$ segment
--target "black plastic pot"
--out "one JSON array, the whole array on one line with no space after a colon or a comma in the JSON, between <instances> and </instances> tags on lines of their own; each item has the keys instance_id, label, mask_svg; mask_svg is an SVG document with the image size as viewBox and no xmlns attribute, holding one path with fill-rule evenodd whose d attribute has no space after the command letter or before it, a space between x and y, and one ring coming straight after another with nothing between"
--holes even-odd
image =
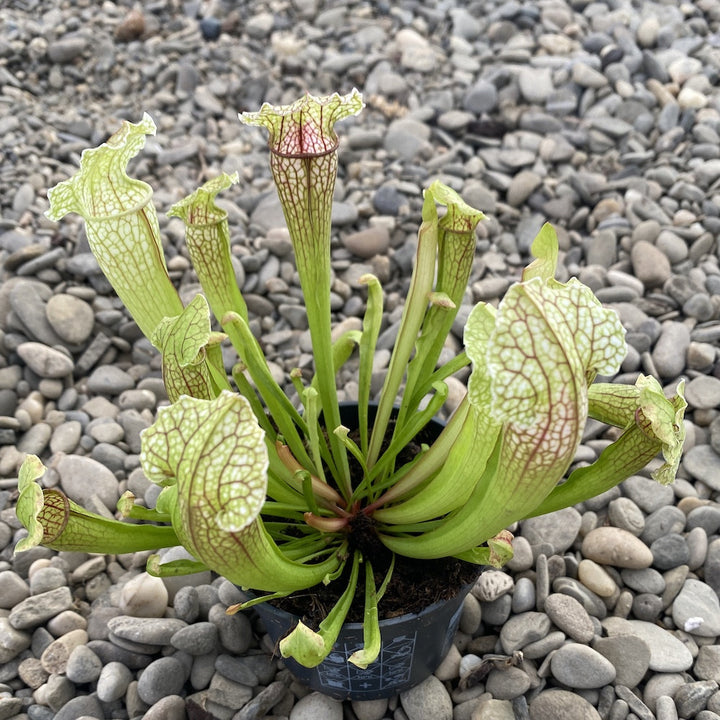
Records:
<instances>
[{"instance_id":1,"label":"black plastic pot","mask_svg":"<svg viewBox=\"0 0 720 720\"><path fill-rule=\"evenodd\" d=\"M472 587L472 583L458 589L457 595L446 601L434 603L418 613L411 613L381 621L381 651L377 660L364 670L348 662L348 658L363 646L363 623L345 623L331 652L321 664L314 668L306 668L291 658L284 659L285 665L300 682L310 688L337 699L364 700L386 698L415 686L434 672L450 649L459 621L463 601ZM275 645L296 626L299 618L268 603L262 603L255 607ZM434 418L416 437L417 442L432 443L442 431L444 423ZM358 427L357 403L340 403L340 413L343 424L352 429ZM377 410L375 403L368 406L369 423L373 423ZM390 417L396 417L396 407Z\"/></svg>"},{"instance_id":2,"label":"black plastic pot","mask_svg":"<svg viewBox=\"0 0 720 720\"><path fill-rule=\"evenodd\" d=\"M342 628L337 641L328 657L316 668L306 668L291 658L284 659L285 665L300 682L310 688L339 700L370 700L390 697L420 683L435 671L449 650L458 626L463 601L473 585L469 584L461 588L454 598L432 604L418 614L408 614L381 621L381 651L378 659L363 670L348 662L348 658L363 645L363 627L361 623L346 623ZM276 645L295 625L299 618L268 603L263 603L255 607L270 637Z\"/></svg>"}]
</instances>

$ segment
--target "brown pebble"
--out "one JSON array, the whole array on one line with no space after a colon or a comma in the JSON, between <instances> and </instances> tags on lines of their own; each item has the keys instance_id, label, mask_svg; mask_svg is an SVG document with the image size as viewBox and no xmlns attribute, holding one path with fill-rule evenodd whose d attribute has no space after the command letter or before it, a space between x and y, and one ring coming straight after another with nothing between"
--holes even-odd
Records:
<instances>
[{"instance_id":1,"label":"brown pebble","mask_svg":"<svg viewBox=\"0 0 720 720\"><path fill-rule=\"evenodd\" d=\"M44 669L40 660L36 658L27 658L22 661L18 667L18 674L21 680L29 687L34 690L43 685L49 679L49 673Z\"/></svg>"},{"instance_id":2,"label":"brown pebble","mask_svg":"<svg viewBox=\"0 0 720 720\"><path fill-rule=\"evenodd\" d=\"M690 496L682 498L677 504L677 507L687 515L693 510L699 507L712 504L711 500Z\"/></svg>"},{"instance_id":3,"label":"brown pebble","mask_svg":"<svg viewBox=\"0 0 720 720\"><path fill-rule=\"evenodd\" d=\"M125 17L115 30L115 35L116 39L122 42L128 42L140 38L145 31L145 18L141 11L137 9L133 9L127 13Z\"/></svg>"}]
</instances>

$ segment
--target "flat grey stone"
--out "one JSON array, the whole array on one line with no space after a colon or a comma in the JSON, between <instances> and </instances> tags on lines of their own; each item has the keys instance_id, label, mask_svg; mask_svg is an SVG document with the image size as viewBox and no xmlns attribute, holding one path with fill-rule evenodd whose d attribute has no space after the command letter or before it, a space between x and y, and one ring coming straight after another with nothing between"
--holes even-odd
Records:
<instances>
[{"instance_id":1,"label":"flat grey stone","mask_svg":"<svg viewBox=\"0 0 720 720\"><path fill-rule=\"evenodd\" d=\"M50 448L53 453L58 452L69 454L76 450L80 441L82 434L82 426L79 421L71 420L64 423L53 430L50 440Z\"/></svg>"},{"instance_id":2,"label":"flat grey stone","mask_svg":"<svg viewBox=\"0 0 720 720\"><path fill-rule=\"evenodd\" d=\"M615 617L604 619L602 624L609 636L624 634L632 634L644 641L650 650L650 658L649 669L657 672L664 673L683 672L692 666L693 657L686 645L669 631L655 624L637 620L625 620Z\"/></svg>"},{"instance_id":3,"label":"flat grey stone","mask_svg":"<svg viewBox=\"0 0 720 720\"><path fill-rule=\"evenodd\" d=\"M144 720L183 720L187 717L186 708L186 699L179 695L169 695L162 698L153 705L143 716Z\"/></svg>"},{"instance_id":4,"label":"flat grey stone","mask_svg":"<svg viewBox=\"0 0 720 720\"><path fill-rule=\"evenodd\" d=\"M706 409L716 407L720 404L720 380L712 375L703 375L693 378L685 387L685 397L690 405L697 408Z\"/></svg>"},{"instance_id":5,"label":"flat grey stone","mask_svg":"<svg viewBox=\"0 0 720 720\"><path fill-rule=\"evenodd\" d=\"M232 615L227 615L223 605L217 603L211 607L207 619L217 627L221 646L232 653L242 654L247 650L252 640L252 628L249 620L245 614L239 613Z\"/></svg>"},{"instance_id":6,"label":"flat grey stone","mask_svg":"<svg viewBox=\"0 0 720 720\"><path fill-rule=\"evenodd\" d=\"M89 390L96 394L107 395L111 396L118 395L124 391L135 387L135 382L131 376L119 367L111 365L103 365L95 368L87 380L87 385Z\"/></svg>"},{"instance_id":7,"label":"flat grey stone","mask_svg":"<svg viewBox=\"0 0 720 720\"><path fill-rule=\"evenodd\" d=\"M77 708L69 703L75 698L76 693L76 689L74 685L65 675L51 674L45 687L45 698L48 706L54 711L58 712L63 709L67 705L71 705L68 709L67 713L73 713ZM80 716L87 707L87 706L80 705ZM69 716L73 718L76 716L72 714Z\"/></svg>"},{"instance_id":8,"label":"flat grey stone","mask_svg":"<svg viewBox=\"0 0 720 720\"><path fill-rule=\"evenodd\" d=\"M512 608L512 597L507 594L499 597L494 601L482 603L481 606L482 619L484 623L490 626L502 627L510 616Z\"/></svg>"},{"instance_id":9,"label":"flat grey stone","mask_svg":"<svg viewBox=\"0 0 720 720\"><path fill-rule=\"evenodd\" d=\"M340 227L354 223L358 217L358 211L356 207L350 203L340 202L334 202L332 208L332 222L333 226Z\"/></svg>"},{"instance_id":10,"label":"flat grey stone","mask_svg":"<svg viewBox=\"0 0 720 720\"><path fill-rule=\"evenodd\" d=\"M541 543L549 543L553 549L553 553L560 555L570 548L575 540L580 529L581 516L578 511L571 507L554 512L525 520L521 524L523 536L533 545Z\"/></svg>"},{"instance_id":11,"label":"flat grey stone","mask_svg":"<svg viewBox=\"0 0 720 720\"><path fill-rule=\"evenodd\" d=\"M173 647L193 655L203 655L218 649L219 644L217 627L213 624L208 622L199 622L180 629L170 638L170 643Z\"/></svg>"},{"instance_id":12,"label":"flat grey stone","mask_svg":"<svg viewBox=\"0 0 720 720\"><path fill-rule=\"evenodd\" d=\"M542 638L525 646L522 651L525 658L533 660L544 658L551 652L562 646L566 642L566 638L565 634L557 630L550 632Z\"/></svg>"},{"instance_id":13,"label":"flat grey stone","mask_svg":"<svg viewBox=\"0 0 720 720\"><path fill-rule=\"evenodd\" d=\"M469 88L466 92L463 99L463 108L478 115L489 112L495 108L498 102L498 94L497 89L494 84L485 80L480 80Z\"/></svg>"},{"instance_id":14,"label":"flat grey stone","mask_svg":"<svg viewBox=\"0 0 720 720\"><path fill-rule=\"evenodd\" d=\"M74 368L73 359L61 351L38 342L27 342L19 345L17 349L18 354L32 371L43 378L63 378L71 374Z\"/></svg>"},{"instance_id":15,"label":"flat grey stone","mask_svg":"<svg viewBox=\"0 0 720 720\"><path fill-rule=\"evenodd\" d=\"M684 324L667 320L663 325L661 334L652 352L652 360L658 372L662 378L676 378L684 371L686 353L690 342L690 332Z\"/></svg>"},{"instance_id":16,"label":"flat grey stone","mask_svg":"<svg viewBox=\"0 0 720 720\"><path fill-rule=\"evenodd\" d=\"M0 664L8 663L29 647L32 639L30 634L12 626L7 617L0 617Z\"/></svg>"},{"instance_id":17,"label":"flat grey stone","mask_svg":"<svg viewBox=\"0 0 720 720\"><path fill-rule=\"evenodd\" d=\"M118 700L124 696L130 683L133 679L133 672L122 663L118 662L109 662L103 666L97 681L97 690L98 698L104 702L111 702Z\"/></svg>"},{"instance_id":18,"label":"flat grey stone","mask_svg":"<svg viewBox=\"0 0 720 720\"><path fill-rule=\"evenodd\" d=\"M694 676L700 679L707 680L712 680L720 683L720 645L715 644L711 645L706 645L699 648L693 671Z\"/></svg>"},{"instance_id":19,"label":"flat grey stone","mask_svg":"<svg viewBox=\"0 0 720 720\"><path fill-rule=\"evenodd\" d=\"M14 697L4 696L0 698L0 717L4 720L7 718L11 718L21 713L23 705L23 700L19 697Z\"/></svg>"},{"instance_id":20,"label":"flat grey stone","mask_svg":"<svg viewBox=\"0 0 720 720\"><path fill-rule=\"evenodd\" d=\"M11 609L25 599L30 595L30 589L24 579L15 572L11 570L5 570L0 573L0 587L2 587L2 592L0 595L0 608L5 609Z\"/></svg>"},{"instance_id":21,"label":"flat grey stone","mask_svg":"<svg viewBox=\"0 0 720 720\"><path fill-rule=\"evenodd\" d=\"M553 688L542 692L532 700L529 707L531 720L601 720L601 716L593 706L582 696L570 691Z\"/></svg>"},{"instance_id":22,"label":"flat grey stone","mask_svg":"<svg viewBox=\"0 0 720 720\"><path fill-rule=\"evenodd\" d=\"M215 674L211 680L208 692L209 699L214 703L232 709L244 706L252 697L253 691L251 687L230 680L219 674Z\"/></svg>"},{"instance_id":23,"label":"flat grey stone","mask_svg":"<svg viewBox=\"0 0 720 720\"><path fill-rule=\"evenodd\" d=\"M445 687L435 676L431 675L425 680L413 688L400 693L400 701L405 712L410 720L424 720L429 717L439 720L452 720L453 714L452 700ZM312 715L303 716L304 720L312 720ZM340 709L338 720L343 716Z\"/></svg>"},{"instance_id":24,"label":"flat grey stone","mask_svg":"<svg viewBox=\"0 0 720 720\"><path fill-rule=\"evenodd\" d=\"M620 497L610 502L608 506L608 516L612 525L625 530L636 536L640 536L645 526L645 517L643 513L636 503L630 497Z\"/></svg>"},{"instance_id":25,"label":"flat grey stone","mask_svg":"<svg viewBox=\"0 0 720 720\"><path fill-rule=\"evenodd\" d=\"M654 541L650 548L653 555L653 565L660 570L666 570L683 565L688 563L690 554L688 546L684 536L678 533L670 533Z\"/></svg>"},{"instance_id":26,"label":"flat grey stone","mask_svg":"<svg viewBox=\"0 0 720 720\"><path fill-rule=\"evenodd\" d=\"M720 455L717 454L710 445L697 445L683 454L682 465L687 472L693 477L703 482L716 492L720 491Z\"/></svg>"},{"instance_id":27,"label":"flat grey stone","mask_svg":"<svg viewBox=\"0 0 720 720\"><path fill-rule=\"evenodd\" d=\"M66 455L60 459L56 466L62 489L70 499L84 506L94 494L98 497L110 511L115 508L120 495L117 478L107 467L89 457L76 455Z\"/></svg>"},{"instance_id":28,"label":"flat grey stone","mask_svg":"<svg viewBox=\"0 0 720 720\"><path fill-rule=\"evenodd\" d=\"M677 627L700 637L716 637L720 635L720 602L716 593L711 587L702 581L688 578L685 582L682 589L673 601L672 612L673 619Z\"/></svg>"},{"instance_id":29,"label":"flat grey stone","mask_svg":"<svg viewBox=\"0 0 720 720\"><path fill-rule=\"evenodd\" d=\"M552 656L550 667L553 676L560 682L568 687L580 689L600 688L615 681L616 671L610 660L588 646L577 643L569 643L559 648Z\"/></svg>"},{"instance_id":30,"label":"flat grey stone","mask_svg":"<svg viewBox=\"0 0 720 720\"><path fill-rule=\"evenodd\" d=\"M678 534L684 531L687 518L680 508L674 505L667 505L660 508L646 517L645 527L641 536L642 541L651 546L655 541L672 533Z\"/></svg>"},{"instance_id":31,"label":"flat grey stone","mask_svg":"<svg viewBox=\"0 0 720 720\"><path fill-rule=\"evenodd\" d=\"M234 720L254 720L262 717L269 712L270 709L275 706L285 693L287 688L286 683L279 681L274 681L264 688L241 709L234 716ZM358 720L368 720L369 715L364 715L360 706L364 703L362 701L353 703L353 707ZM365 701L376 707L383 704L387 705L387 700L380 701Z\"/></svg>"},{"instance_id":32,"label":"flat grey stone","mask_svg":"<svg viewBox=\"0 0 720 720\"><path fill-rule=\"evenodd\" d=\"M149 705L153 705L164 697L178 694L184 686L186 674L182 665L175 657L163 657L152 662L143 671L138 681L137 690L139 697Z\"/></svg>"},{"instance_id":33,"label":"flat grey stone","mask_svg":"<svg viewBox=\"0 0 720 720\"><path fill-rule=\"evenodd\" d=\"M66 574L60 568L48 566L40 568L33 574L30 580L30 584L31 594L36 595L59 588L67 584Z\"/></svg>"},{"instance_id":34,"label":"flat grey stone","mask_svg":"<svg viewBox=\"0 0 720 720\"><path fill-rule=\"evenodd\" d=\"M109 631L115 636L133 642L160 646L169 644L174 634L188 625L184 621L174 618L148 618L123 615L109 619L108 624Z\"/></svg>"},{"instance_id":35,"label":"flat grey stone","mask_svg":"<svg viewBox=\"0 0 720 720\"><path fill-rule=\"evenodd\" d=\"M514 616L505 622L500 632L500 641L505 652L509 655L516 650L521 650L524 646L536 641L547 635L551 627L551 621L545 613L529 612Z\"/></svg>"},{"instance_id":36,"label":"flat grey stone","mask_svg":"<svg viewBox=\"0 0 720 720\"><path fill-rule=\"evenodd\" d=\"M552 584L552 588L554 592L567 594L580 602L589 615L596 618L601 619L605 617L607 613L607 609L601 597L594 592L579 581L569 577L557 577Z\"/></svg>"},{"instance_id":37,"label":"flat grey stone","mask_svg":"<svg viewBox=\"0 0 720 720\"><path fill-rule=\"evenodd\" d=\"M706 535L712 535L716 533L720 527L720 507L712 505L702 505L693 509L688 513L687 520L686 529L691 531L698 527L704 530Z\"/></svg>"},{"instance_id":38,"label":"flat grey stone","mask_svg":"<svg viewBox=\"0 0 720 720\"><path fill-rule=\"evenodd\" d=\"M70 590L66 585L37 595L31 596L22 601L11 610L8 619L11 626L18 630L22 630L38 626L58 614L73 607L73 600Z\"/></svg>"},{"instance_id":39,"label":"flat grey stone","mask_svg":"<svg viewBox=\"0 0 720 720\"><path fill-rule=\"evenodd\" d=\"M225 654L219 654L214 663L215 669L225 677L236 682L253 687L258 684L258 677L252 666L245 657L237 657L233 655Z\"/></svg>"},{"instance_id":40,"label":"flat grey stone","mask_svg":"<svg viewBox=\"0 0 720 720\"><path fill-rule=\"evenodd\" d=\"M636 687L644 677L649 668L650 660L650 649L642 639L633 635L618 635L611 637L598 637L593 640L592 648L608 659L616 669L616 682L632 688Z\"/></svg>"},{"instance_id":41,"label":"flat grey stone","mask_svg":"<svg viewBox=\"0 0 720 720\"><path fill-rule=\"evenodd\" d=\"M523 695L529 688L531 684L531 680L527 673L517 666L503 669L495 669L491 671L486 680L486 691L492 694L493 697L499 700L512 700Z\"/></svg>"},{"instance_id":42,"label":"flat grey stone","mask_svg":"<svg viewBox=\"0 0 720 720\"><path fill-rule=\"evenodd\" d=\"M102 669L102 662L94 652L84 645L79 645L72 650L68 659L65 672L68 679L77 684L87 684L98 680Z\"/></svg>"},{"instance_id":43,"label":"flat grey stone","mask_svg":"<svg viewBox=\"0 0 720 720\"><path fill-rule=\"evenodd\" d=\"M80 35L73 35L69 34L52 41L48 46L47 51L48 57L53 63L62 64L68 64L84 53L88 45L88 39Z\"/></svg>"},{"instance_id":44,"label":"flat grey stone","mask_svg":"<svg viewBox=\"0 0 720 720\"><path fill-rule=\"evenodd\" d=\"M652 564L653 558L651 551L643 542L627 531L619 528L607 527L600 527L592 530L585 536L582 545L582 552L585 557L601 564L612 565L621 568L639 568L648 567Z\"/></svg>"},{"instance_id":45,"label":"flat grey stone","mask_svg":"<svg viewBox=\"0 0 720 720\"><path fill-rule=\"evenodd\" d=\"M385 139L384 146L387 151L407 161L419 158L429 153L431 147L429 143L430 128L425 124L413 119L401 119L394 121L389 125Z\"/></svg>"},{"instance_id":46,"label":"flat grey stone","mask_svg":"<svg viewBox=\"0 0 720 720\"><path fill-rule=\"evenodd\" d=\"M72 345L82 345L91 335L94 324L94 313L91 306L80 298L65 293L61 293L52 296L48 301L46 307L46 316L54 331L66 342Z\"/></svg>"},{"instance_id":47,"label":"flat grey stone","mask_svg":"<svg viewBox=\"0 0 720 720\"><path fill-rule=\"evenodd\" d=\"M46 317L46 303L51 294L49 288L38 280L24 279L17 282L10 291L9 296L10 305L13 311L19 318L31 338L49 346L62 345L62 340L52 328Z\"/></svg>"},{"instance_id":48,"label":"flat grey stone","mask_svg":"<svg viewBox=\"0 0 720 720\"><path fill-rule=\"evenodd\" d=\"M706 704L708 700L718 689L718 683L712 680L704 680L700 681L685 683L675 694L674 699L679 717L688 718L696 717L699 712L705 709Z\"/></svg>"},{"instance_id":49,"label":"flat grey stone","mask_svg":"<svg viewBox=\"0 0 720 720\"><path fill-rule=\"evenodd\" d=\"M625 480L621 485L623 493L637 505L641 509L646 513L649 514L664 506L673 504L674 496L672 487L660 485L655 481L644 477L635 475Z\"/></svg>"},{"instance_id":50,"label":"flat grey stone","mask_svg":"<svg viewBox=\"0 0 720 720\"><path fill-rule=\"evenodd\" d=\"M600 88L608 84L607 78L599 71L582 62L577 62L573 65L572 72L572 80L582 87L593 88Z\"/></svg>"},{"instance_id":51,"label":"flat grey stone","mask_svg":"<svg viewBox=\"0 0 720 720\"><path fill-rule=\"evenodd\" d=\"M561 593L552 593L545 600L544 610L554 625L578 643L589 643L595 634L594 625L588 613L579 601L568 595Z\"/></svg>"},{"instance_id":52,"label":"flat grey stone","mask_svg":"<svg viewBox=\"0 0 720 720\"><path fill-rule=\"evenodd\" d=\"M82 717L99 718L103 717L103 709L98 699L93 695L80 695L71 699L60 708L55 715L55 720L76 720Z\"/></svg>"},{"instance_id":53,"label":"flat grey stone","mask_svg":"<svg viewBox=\"0 0 720 720\"><path fill-rule=\"evenodd\" d=\"M188 623L192 623L197 620L199 613L199 602L196 588L192 586L185 586L176 592L173 602L176 617Z\"/></svg>"},{"instance_id":54,"label":"flat grey stone","mask_svg":"<svg viewBox=\"0 0 720 720\"><path fill-rule=\"evenodd\" d=\"M632 607L632 613L635 619L651 622L655 622L660 616L664 609L662 597L649 593L640 593L633 598Z\"/></svg>"},{"instance_id":55,"label":"flat grey stone","mask_svg":"<svg viewBox=\"0 0 720 720\"><path fill-rule=\"evenodd\" d=\"M544 104L554 89L550 68L543 68L523 67L518 74L518 83L520 91L526 101L533 104Z\"/></svg>"},{"instance_id":56,"label":"flat grey stone","mask_svg":"<svg viewBox=\"0 0 720 720\"><path fill-rule=\"evenodd\" d=\"M518 614L532 610L535 606L536 599L535 586L531 579L526 577L522 577L517 580L512 597L512 609L513 613Z\"/></svg>"}]
</instances>

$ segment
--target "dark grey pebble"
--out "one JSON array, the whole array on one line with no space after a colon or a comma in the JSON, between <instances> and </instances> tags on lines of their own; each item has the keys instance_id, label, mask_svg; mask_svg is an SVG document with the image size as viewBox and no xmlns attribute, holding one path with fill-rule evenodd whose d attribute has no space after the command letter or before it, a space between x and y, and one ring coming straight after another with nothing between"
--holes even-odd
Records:
<instances>
[{"instance_id":1,"label":"dark grey pebble","mask_svg":"<svg viewBox=\"0 0 720 720\"><path fill-rule=\"evenodd\" d=\"M110 365L104 365L98 367L92 372L87 381L88 390L96 394L109 395L118 395L122 392L135 387L135 382L132 377L118 366Z\"/></svg>"},{"instance_id":2,"label":"dark grey pebble","mask_svg":"<svg viewBox=\"0 0 720 720\"><path fill-rule=\"evenodd\" d=\"M79 645L73 649L67 661L66 674L69 680L77 684L85 684L94 682L99 678L102 668L102 662L94 652L84 645Z\"/></svg>"},{"instance_id":3,"label":"dark grey pebble","mask_svg":"<svg viewBox=\"0 0 720 720\"><path fill-rule=\"evenodd\" d=\"M155 645L164 645L169 644L171 639L176 632L188 626L186 622L175 618L139 618L125 615L110 619L108 626L111 634L119 638L139 643Z\"/></svg>"},{"instance_id":4,"label":"dark grey pebble","mask_svg":"<svg viewBox=\"0 0 720 720\"><path fill-rule=\"evenodd\" d=\"M234 656L225 654L220 654L215 661L215 669L225 677L236 682L253 687L259 682L256 674L248 662L246 662L247 658Z\"/></svg>"},{"instance_id":5,"label":"dark grey pebble","mask_svg":"<svg viewBox=\"0 0 720 720\"><path fill-rule=\"evenodd\" d=\"M720 527L720 507L712 506L700 506L692 510L688 513L686 527L688 531L700 526L709 535L715 534Z\"/></svg>"},{"instance_id":6,"label":"dark grey pebble","mask_svg":"<svg viewBox=\"0 0 720 720\"><path fill-rule=\"evenodd\" d=\"M220 36L220 31L222 26L219 20L213 17L205 17L200 22L200 31L205 40L217 40Z\"/></svg>"},{"instance_id":7,"label":"dark grey pebble","mask_svg":"<svg viewBox=\"0 0 720 720\"><path fill-rule=\"evenodd\" d=\"M233 720L258 720L268 713L271 708L278 703L285 693L287 689L287 683L280 681L274 681L264 688L251 700L233 716Z\"/></svg>"},{"instance_id":8,"label":"dark grey pebble","mask_svg":"<svg viewBox=\"0 0 720 720\"><path fill-rule=\"evenodd\" d=\"M147 667L152 660L152 656L131 651L125 649L105 640L90 640L87 645L102 661L104 665L113 662L118 662L133 670L137 670Z\"/></svg>"},{"instance_id":9,"label":"dark grey pebble","mask_svg":"<svg viewBox=\"0 0 720 720\"><path fill-rule=\"evenodd\" d=\"M151 705L157 702L165 696L178 694L182 689L185 682L186 674L182 664L174 657L163 657L154 661L144 669L139 679L137 689L138 694L143 701Z\"/></svg>"},{"instance_id":10,"label":"dark grey pebble","mask_svg":"<svg viewBox=\"0 0 720 720\"><path fill-rule=\"evenodd\" d=\"M66 585L28 598L22 601L11 610L8 619L11 626L18 630L32 628L43 623L63 611L71 609L73 605L73 601L70 590Z\"/></svg>"},{"instance_id":11,"label":"dark grey pebble","mask_svg":"<svg viewBox=\"0 0 720 720\"><path fill-rule=\"evenodd\" d=\"M203 655L218 649L219 644L217 627L213 624L208 622L199 622L180 629L170 638L170 644L177 649L184 651L192 655Z\"/></svg>"},{"instance_id":12,"label":"dark grey pebble","mask_svg":"<svg viewBox=\"0 0 720 720\"><path fill-rule=\"evenodd\" d=\"M686 522L686 516L677 506L665 506L646 517L645 527L641 536L641 540L647 545L650 546L658 539L670 533L679 533L684 530Z\"/></svg>"},{"instance_id":13,"label":"dark grey pebble","mask_svg":"<svg viewBox=\"0 0 720 720\"><path fill-rule=\"evenodd\" d=\"M718 689L718 683L712 680L705 680L701 681L686 683L676 692L674 698L679 716L683 718L691 718L704 709L708 700Z\"/></svg>"},{"instance_id":14,"label":"dark grey pebble","mask_svg":"<svg viewBox=\"0 0 720 720\"><path fill-rule=\"evenodd\" d=\"M252 628L249 620L244 614L240 613L233 615L226 615L224 606L218 603L211 608L208 616L208 620L217 626L221 644L227 650L234 653L241 654L247 650L252 640Z\"/></svg>"},{"instance_id":15,"label":"dark grey pebble","mask_svg":"<svg viewBox=\"0 0 720 720\"><path fill-rule=\"evenodd\" d=\"M651 593L641 593L636 595L633 601L632 608L633 615L635 619L653 622L658 619L663 610L663 603L661 597Z\"/></svg>"},{"instance_id":16,"label":"dark grey pebble","mask_svg":"<svg viewBox=\"0 0 720 720\"><path fill-rule=\"evenodd\" d=\"M620 700L626 702L628 707L632 710L640 720L655 720L653 714L648 706L628 687L621 685L617 685L615 689L616 694Z\"/></svg>"},{"instance_id":17,"label":"dark grey pebble","mask_svg":"<svg viewBox=\"0 0 720 720\"><path fill-rule=\"evenodd\" d=\"M686 564L688 562L690 555L689 549L684 537L678 533L670 533L655 540L650 547L653 557L653 565L660 570L666 570Z\"/></svg>"},{"instance_id":18,"label":"dark grey pebble","mask_svg":"<svg viewBox=\"0 0 720 720\"><path fill-rule=\"evenodd\" d=\"M37 281L26 279L16 284L10 292L10 305L21 321L31 339L36 340L50 346L63 344L61 338L55 333L46 317L46 303L50 296L50 291L48 287Z\"/></svg>"},{"instance_id":19,"label":"dark grey pebble","mask_svg":"<svg viewBox=\"0 0 720 720\"><path fill-rule=\"evenodd\" d=\"M185 698L179 695L170 695L161 699L148 710L143 717L143 720L185 720L188 716L186 712L186 702Z\"/></svg>"},{"instance_id":20,"label":"dark grey pebble","mask_svg":"<svg viewBox=\"0 0 720 720\"><path fill-rule=\"evenodd\" d=\"M105 717L102 706L98 699L93 695L82 695L69 700L55 713L55 720L77 720L82 717L97 718L101 718Z\"/></svg>"},{"instance_id":21,"label":"dark grey pebble","mask_svg":"<svg viewBox=\"0 0 720 720\"><path fill-rule=\"evenodd\" d=\"M383 215L397 216L402 208L408 201L406 196L395 188L389 185L382 185L373 195L372 202L374 207L377 212Z\"/></svg>"},{"instance_id":22,"label":"dark grey pebble","mask_svg":"<svg viewBox=\"0 0 720 720\"><path fill-rule=\"evenodd\" d=\"M192 586L183 586L175 595L173 602L173 607L175 611L176 617L188 623L192 623L196 621L199 615L200 609L197 589Z\"/></svg>"},{"instance_id":23,"label":"dark grey pebble","mask_svg":"<svg viewBox=\"0 0 720 720\"><path fill-rule=\"evenodd\" d=\"M661 595L665 588L665 581L660 572L653 568L645 568L641 569L621 569L621 577L624 583L632 589L642 593L651 593Z\"/></svg>"}]
</instances>

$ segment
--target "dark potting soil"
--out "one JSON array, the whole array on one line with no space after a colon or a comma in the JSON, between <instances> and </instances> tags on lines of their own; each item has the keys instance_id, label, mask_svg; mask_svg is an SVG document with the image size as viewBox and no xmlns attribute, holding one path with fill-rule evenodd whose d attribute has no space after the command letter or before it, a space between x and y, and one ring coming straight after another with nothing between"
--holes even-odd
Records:
<instances>
[{"instance_id":1,"label":"dark potting soil","mask_svg":"<svg viewBox=\"0 0 720 720\"><path fill-rule=\"evenodd\" d=\"M464 585L474 582L481 570L480 566L451 558L432 560L420 560L397 556L390 583L378 605L380 621L408 613L418 613L432 603L453 598ZM340 578L326 586L321 584L273 602L275 606L302 618L304 623L315 629L333 607L346 587L352 560L348 559L346 570ZM362 566L354 601L346 618L346 622L362 622L364 610L364 576ZM387 557L380 564L371 556L376 589L383 583L387 567Z\"/></svg>"}]
</instances>

